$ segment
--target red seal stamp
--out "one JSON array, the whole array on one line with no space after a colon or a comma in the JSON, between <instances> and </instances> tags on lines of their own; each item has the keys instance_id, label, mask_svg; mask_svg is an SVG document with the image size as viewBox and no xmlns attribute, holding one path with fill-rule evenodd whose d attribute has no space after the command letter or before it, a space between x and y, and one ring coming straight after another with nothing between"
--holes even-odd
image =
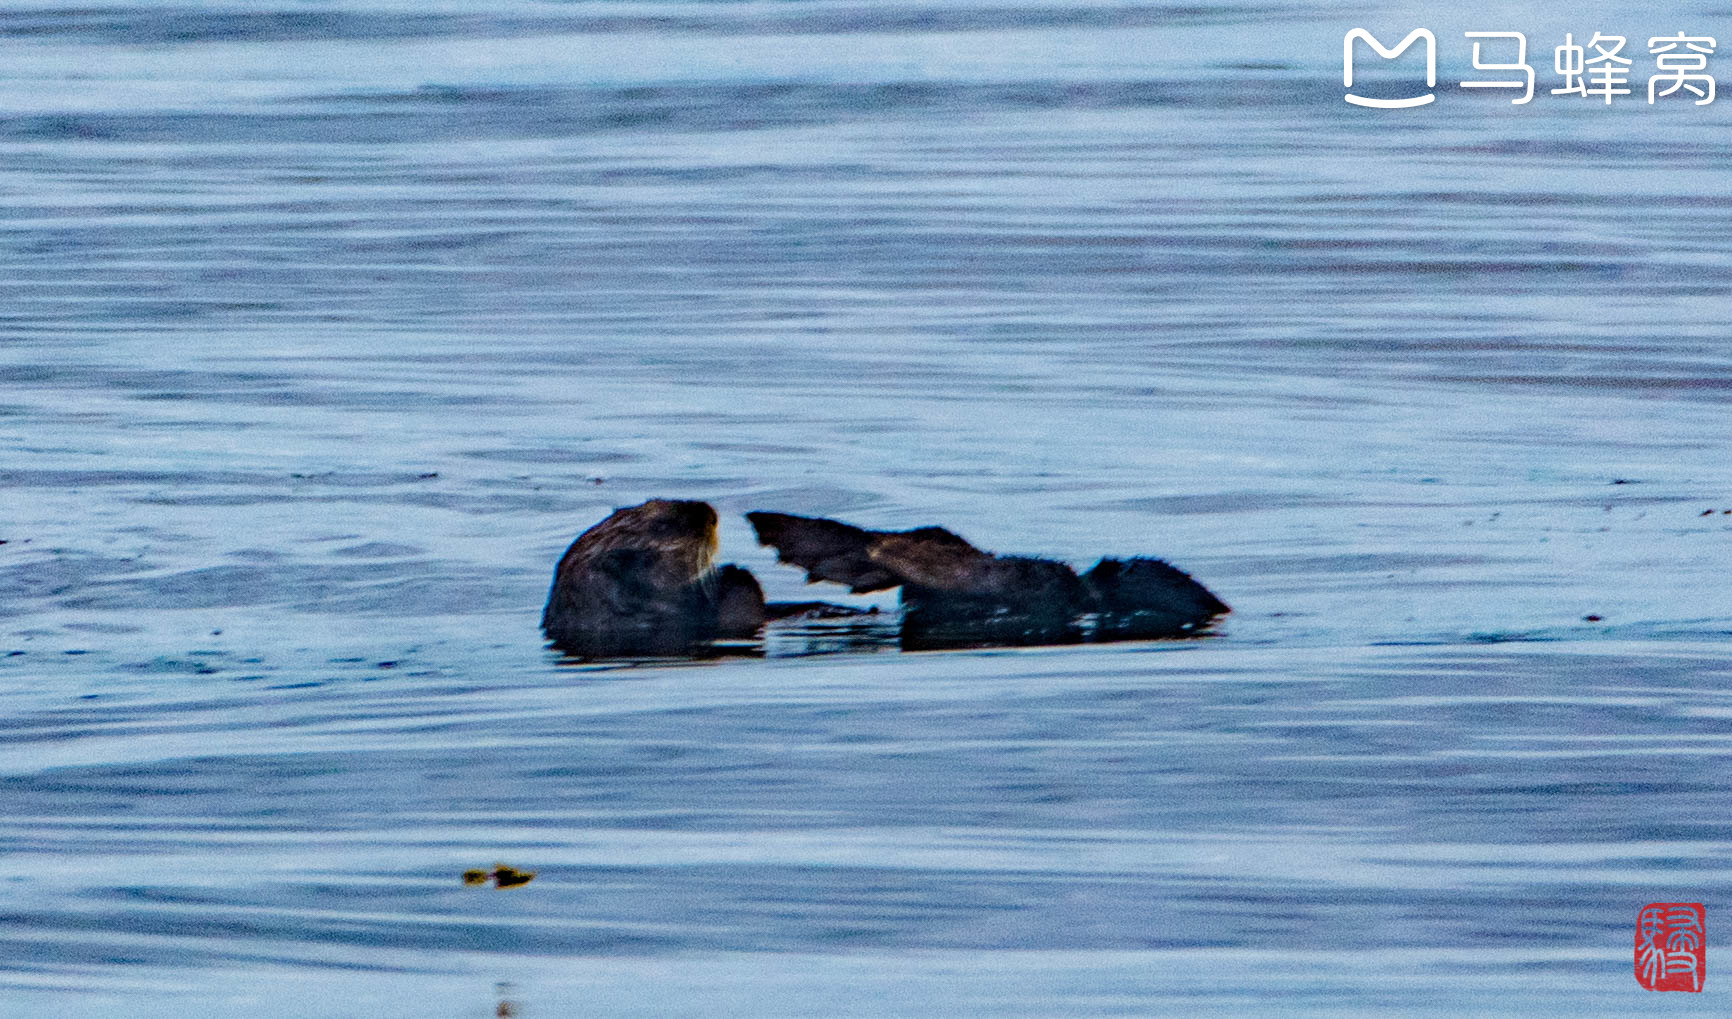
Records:
<instances>
[{"instance_id":1,"label":"red seal stamp","mask_svg":"<svg viewBox=\"0 0 1732 1019\"><path fill-rule=\"evenodd\" d=\"M1650 903L1639 910L1635 941L1634 971L1636 979L1645 988L1652 991L1701 991L1706 977L1706 943L1705 906L1700 903Z\"/></svg>"}]
</instances>

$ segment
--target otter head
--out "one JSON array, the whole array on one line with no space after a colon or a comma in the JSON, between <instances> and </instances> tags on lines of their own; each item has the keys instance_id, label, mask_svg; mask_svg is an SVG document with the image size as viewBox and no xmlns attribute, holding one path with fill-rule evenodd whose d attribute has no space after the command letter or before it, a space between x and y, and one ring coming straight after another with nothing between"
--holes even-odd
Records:
<instances>
[{"instance_id":1,"label":"otter head","mask_svg":"<svg viewBox=\"0 0 1732 1019\"><path fill-rule=\"evenodd\" d=\"M656 588L678 588L709 577L719 545L717 513L703 501L653 499L638 505L620 509L581 535L566 554L566 561L594 561L609 553L646 552L641 560Z\"/></svg>"}]
</instances>

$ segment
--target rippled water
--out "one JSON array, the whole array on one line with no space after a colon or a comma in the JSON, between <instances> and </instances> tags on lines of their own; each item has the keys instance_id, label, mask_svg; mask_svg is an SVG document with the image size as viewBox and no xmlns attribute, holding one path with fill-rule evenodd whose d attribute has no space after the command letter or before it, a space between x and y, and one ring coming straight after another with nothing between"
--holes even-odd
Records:
<instances>
[{"instance_id":1,"label":"rippled water","mask_svg":"<svg viewBox=\"0 0 1732 1019\"><path fill-rule=\"evenodd\" d=\"M1542 93L1526 107L1464 89L1464 30L1524 30L1542 73L1564 31L1732 36L1732 13L1696 2L1662 14L1593 4L1565 16L1507 4L1474 13L1246 3L378 3L0 9L0 873L0 1015L527 1015L1627 1013L1655 1006L1630 976L1634 912L1646 901L1707 902L1711 943L1731 887L1732 353L1725 330L1732 285L1732 105L1584 103ZM763 507L892 527L944 523L987 548L1089 561L1107 553L1169 556L1236 607L1215 638L1186 642L903 655L773 634L763 659L578 667L542 649L535 627L555 556L609 508L660 495L708 499L724 512L723 549L782 599L815 594L753 541L739 513ZM1340 37L1358 23L1391 37L1427 24L1442 42L1439 101L1396 114L1341 103ZM503 862L538 874L521 889L463 887L460 872ZM1712 951L1708 992L1664 1005L1718 1012Z\"/></svg>"}]
</instances>

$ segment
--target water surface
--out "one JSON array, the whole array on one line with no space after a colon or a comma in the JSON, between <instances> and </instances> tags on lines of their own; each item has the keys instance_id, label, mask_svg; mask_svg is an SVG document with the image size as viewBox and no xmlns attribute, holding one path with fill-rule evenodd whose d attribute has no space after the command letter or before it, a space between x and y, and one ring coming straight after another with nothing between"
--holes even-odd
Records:
<instances>
[{"instance_id":1,"label":"water surface","mask_svg":"<svg viewBox=\"0 0 1732 1019\"><path fill-rule=\"evenodd\" d=\"M1729 106L1582 103L1542 92L1526 107L1449 86L1471 73L1461 30L1523 30L1542 73L1564 31L1732 36L1727 13L1699 3L1662 16L1596 5L1566 17L1505 4L1458 25L1448 13L1285 4L375 3L245 9L197 3L0 10L0 1011L0 1015L489 1015L505 1000L526 1015L1619 1013L1655 1007L1630 976L1632 918L1649 901L1727 901L1732 544ZM740 513L762 507L896 528L943 523L986 548L1092 562L1102 554L1166 556L1237 609L1207 641L967 652L809 655L810 641L773 635L762 659L578 666L543 650L534 627L558 551L609 509L656 495L708 499L723 512L723 549L782 599L817 595L754 543ZM1394 114L1341 102L1340 36L1361 23L1391 38L1428 24L1443 42L1437 103ZM502 861L538 873L519 889L464 888L458 874ZM1710 991L1666 1007L1717 1012Z\"/></svg>"}]
</instances>

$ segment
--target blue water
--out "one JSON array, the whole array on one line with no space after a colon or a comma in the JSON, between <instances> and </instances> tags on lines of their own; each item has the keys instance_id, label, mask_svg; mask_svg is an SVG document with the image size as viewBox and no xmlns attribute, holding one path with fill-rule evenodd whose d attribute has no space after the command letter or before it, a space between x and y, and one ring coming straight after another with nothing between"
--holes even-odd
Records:
<instances>
[{"instance_id":1,"label":"blue water","mask_svg":"<svg viewBox=\"0 0 1732 1019\"><path fill-rule=\"evenodd\" d=\"M1342 9L1319 4L395 2L237 8L197 3L0 8L0 1015L183 1016L1394 1014L1722 1013L1712 947L1707 994L1650 998L1631 976L1635 911L1647 901L1706 902L1711 947L1732 888L1732 346L1732 105L1554 98L1551 47L1600 32L1627 34L1641 90L1649 35L1732 35L1732 13L1701 2L1668 9ZM559 550L612 508L655 496L709 499L723 513L723 550L783 599L825 596L755 543L739 513L760 507L896 528L942 523L988 549L1090 562L1105 554L1169 557L1236 607L1214 637L1198 641L911 654L779 631L757 659L576 665L543 649L535 622ZM1392 40L1423 24L1440 39L1439 100L1409 112L1364 111L1341 102L1341 36L1361 24ZM1524 30L1541 91L1529 105L1469 90L1467 30ZM501 863L537 873L521 888L464 887L460 873Z\"/></svg>"}]
</instances>

